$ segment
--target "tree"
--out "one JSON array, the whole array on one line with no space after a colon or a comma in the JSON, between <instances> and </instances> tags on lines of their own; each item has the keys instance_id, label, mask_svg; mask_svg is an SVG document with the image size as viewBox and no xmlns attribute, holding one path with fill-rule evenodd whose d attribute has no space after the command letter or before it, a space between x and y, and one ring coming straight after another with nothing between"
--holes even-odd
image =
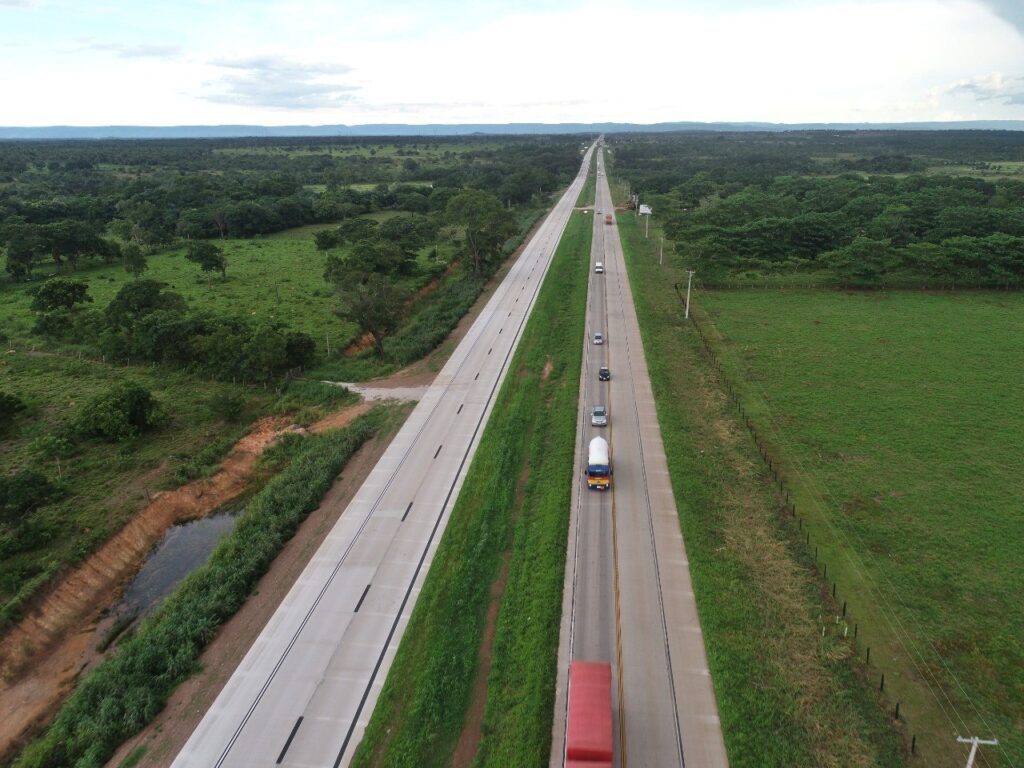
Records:
<instances>
[{"instance_id":1,"label":"tree","mask_svg":"<svg viewBox=\"0 0 1024 768\"><path fill-rule=\"evenodd\" d=\"M141 317L160 309L184 311L187 307L185 300L181 295L171 291L165 291L166 283L149 279L140 279L127 283L121 287L104 311L107 323L112 328L131 329Z\"/></svg>"},{"instance_id":2,"label":"tree","mask_svg":"<svg viewBox=\"0 0 1024 768\"><path fill-rule=\"evenodd\" d=\"M42 252L42 244L38 227L24 224L17 224L7 228L6 235L6 271L16 279L31 279L32 271Z\"/></svg>"},{"instance_id":3,"label":"tree","mask_svg":"<svg viewBox=\"0 0 1024 768\"><path fill-rule=\"evenodd\" d=\"M446 213L449 220L464 227L466 244L473 263L474 274L481 274L483 263L498 253L504 241L514 233L514 227L509 214L502 206L498 198L489 192L469 189L457 194L448 201Z\"/></svg>"},{"instance_id":4,"label":"tree","mask_svg":"<svg viewBox=\"0 0 1024 768\"><path fill-rule=\"evenodd\" d=\"M26 408L23 401L15 395L5 392L0 391L0 435L7 430L13 423L15 416Z\"/></svg>"},{"instance_id":5,"label":"tree","mask_svg":"<svg viewBox=\"0 0 1024 768\"><path fill-rule=\"evenodd\" d=\"M128 243L122 250L122 259L125 270L137 280L148 268L147 260L141 247L134 243Z\"/></svg>"},{"instance_id":6,"label":"tree","mask_svg":"<svg viewBox=\"0 0 1024 768\"><path fill-rule=\"evenodd\" d=\"M407 293L394 283L390 275L368 269L354 260L342 262L336 259L332 265L330 257L324 278L333 283L342 301L342 307L338 312L339 316L356 324L362 332L372 334L378 357L384 357L383 339L399 327L406 310Z\"/></svg>"},{"instance_id":7,"label":"tree","mask_svg":"<svg viewBox=\"0 0 1024 768\"><path fill-rule=\"evenodd\" d=\"M48 312L58 310L72 310L78 304L93 301L92 297L88 295L88 285L81 281L63 278L55 277L47 280L41 285L35 295L31 304L31 309L42 312Z\"/></svg>"},{"instance_id":8,"label":"tree","mask_svg":"<svg viewBox=\"0 0 1024 768\"><path fill-rule=\"evenodd\" d=\"M154 426L159 416L159 404L145 387L130 381L116 383L110 390L93 398L85 404L74 421L75 428L81 434L115 442L132 438Z\"/></svg>"},{"instance_id":9,"label":"tree","mask_svg":"<svg viewBox=\"0 0 1024 768\"><path fill-rule=\"evenodd\" d=\"M888 241L880 241L858 236L851 244L824 254L820 259L824 264L835 271L841 282L858 285L871 286L879 284L887 273L901 266L899 254Z\"/></svg>"},{"instance_id":10,"label":"tree","mask_svg":"<svg viewBox=\"0 0 1024 768\"><path fill-rule=\"evenodd\" d=\"M222 278L226 280L226 258L221 247L207 241L196 241L189 244L185 255L186 259L200 266L202 271L210 273L218 271L222 274Z\"/></svg>"}]
</instances>

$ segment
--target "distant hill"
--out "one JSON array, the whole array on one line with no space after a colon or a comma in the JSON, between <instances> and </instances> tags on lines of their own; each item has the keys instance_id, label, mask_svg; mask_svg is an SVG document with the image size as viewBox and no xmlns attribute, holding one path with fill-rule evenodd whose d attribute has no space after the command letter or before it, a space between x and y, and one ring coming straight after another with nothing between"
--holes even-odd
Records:
<instances>
[{"instance_id":1,"label":"distant hill","mask_svg":"<svg viewBox=\"0 0 1024 768\"><path fill-rule=\"evenodd\" d=\"M259 126L255 125L169 126L78 126L0 127L0 140L28 139L124 139L341 136L457 136L462 135L577 134L692 131L771 132L817 130L1024 130L1024 120L993 120L989 121L966 121L899 123L802 123L794 124L751 122L740 123L720 122L671 122L650 124L616 123L568 123L442 124L399 124Z\"/></svg>"}]
</instances>

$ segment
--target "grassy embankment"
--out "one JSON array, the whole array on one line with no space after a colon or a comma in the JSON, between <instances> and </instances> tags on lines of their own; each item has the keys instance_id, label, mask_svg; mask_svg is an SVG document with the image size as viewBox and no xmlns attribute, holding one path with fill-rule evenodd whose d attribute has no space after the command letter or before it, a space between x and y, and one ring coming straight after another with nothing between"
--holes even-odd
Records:
<instances>
[{"instance_id":1,"label":"grassy embankment","mask_svg":"<svg viewBox=\"0 0 1024 768\"><path fill-rule=\"evenodd\" d=\"M884 671L890 699L902 701L909 731L917 733L919 751L928 765L962 765L965 751L954 743L952 733L999 737L1000 747L984 749L986 765L1024 765L1024 652L1018 638L1024 633L1024 575L1019 566L1024 543L1024 461L1019 439L1024 430L1024 390L1019 373L1024 367L1024 297L1019 293L968 292L964 294L788 292L770 291L709 292L700 298L721 338L717 346L726 374L741 387L745 405L791 483L798 507L811 523L812 539L860 629L860 654L870 645L874 680Z\"/></svg>"},{"instance_id":2,"label":"grassy embankment","mask_svg":"<svg viewBox=\"0 0 1024 768\"><path fill-rule=\"evenodd\" d=\"M207 564L188 577L134 635L121 641L115 654L89 673L63 707L44 737L28 746L15 763L16 768L57 768L68 765L102 766L124 740L138 731L157 715L176 686L197 670L197 660L204 647L215 635L220 625L234 614L305 516L315 508L351 455L377 431L396 429L407 409L376 409L343 429L288 441L272 455L288 464L248 504L247 511L234 530L217 547Z\"/></svg>"},{"instance_id":3,"label":"grassy embankment","mask_svg":"<svg viewBox=\"0 0 1024 768\"><path fill-rule=\"evenodd\" d=\"M645 241L642 226L627 212L618 219L695 590L728 753L733 768L780 766L902 766L901 741L851 657L852 648L835 629L829 598L799 536L780 513L781 501L749 437L723 393L718 377L705 360L697 333L685 322L673 283L686 278L669 263L658 267L658 232Z\"/></svg>"},{"instance_id":4,"label":"grassy embankment","mask_svg":"<svg viewBox=\"0 0 1024 768\"><path fill-rule=\"evenodd\" d=\"M569 222L504 384L353 765L423 766L448 764L466 721L477 676L482 674L481 657L489 651L490 667L477 765L546 765L548 759L571 481L592 217L576 213ZM487 649L485 640L500 600L492 648Z\"/></svg>"}]
</instances>

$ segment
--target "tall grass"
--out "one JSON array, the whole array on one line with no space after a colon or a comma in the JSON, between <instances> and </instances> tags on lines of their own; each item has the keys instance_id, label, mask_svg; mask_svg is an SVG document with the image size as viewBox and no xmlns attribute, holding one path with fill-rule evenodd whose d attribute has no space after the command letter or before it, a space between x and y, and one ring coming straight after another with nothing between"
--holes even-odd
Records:
<instances>
[{"instance_id":1,"label":"tall grass","mask_svg":"<svg viewBox=\"0 0 1024 768\"><path fill-rule=\"evenodd\" d=\"M87 675L67 701L44 736L27 747L13 765L19 768L101 767L125 739L139 731L158 714L177 685L198 670L198 657L222 624L236 612L286 541L291 537L302 520L314 508L352 454L382 427L386 413L379 409L360 418L344 429L308 437L288 467L275 477L250 502L245 516L213 553L206 565L189 576L166 602L112 656Z\"/></svg>"},{"instance_id":2,"label":"tall grass","mask_svg":"<svg viewBox=\"0 0 1024 768\"><path fill-rule=\"evenodd\" d=\"M477 757L478 765L547 765L549 748L571 481L590 240L590 218L577 214L570 220L503 385L374 712L353 765L428 766L447 764L464 726L494 584L504 559L508 557L508 579L501 605L493 645L482 736Z\"/></svg>"}]
</instances>

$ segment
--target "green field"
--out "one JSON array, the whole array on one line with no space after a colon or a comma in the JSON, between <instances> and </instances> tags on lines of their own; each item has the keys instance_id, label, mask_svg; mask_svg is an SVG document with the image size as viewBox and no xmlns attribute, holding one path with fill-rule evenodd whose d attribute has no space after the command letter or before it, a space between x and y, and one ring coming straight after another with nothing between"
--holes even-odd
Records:
<instances>
[{"instance_id":1,"label":"green field","mask_svg":"<svg viewBox=\"0 0 1024 768\"><path fill-rule=\"evenodd\" d=\"M902 698L910 729L930 734L923 747L932 756L954 750L948 734L967 733L1000 738L1000 748L986 750L990 766L1024 763L1024 668L1021 552L1024 548L1024 453L1020 450L1024 424L1024 346L1024 296L1018 293L861 293L756 291L704 292L699 300L722 337L719 349L728 376L739 383L752 414L798 492L797 505L806 511L840 591L860 623L863 645L870 644L895 698Z\"/></svg>"},{"instance_id":2,"label":"green field","mask_svg":"<svg viewBox=\"0 0 1024 768\"><path fill-rule=\"evenodd\" d=\"M353 765L421 766L448 765L467 720L467 709L485 707L474 766L544 765L548 763L573 456L592 217L577 213L570 219L472 464ZM473 696L474 682L481 683L481 641L499 603L484 701Z\"/></svg>"}]
</instances>

